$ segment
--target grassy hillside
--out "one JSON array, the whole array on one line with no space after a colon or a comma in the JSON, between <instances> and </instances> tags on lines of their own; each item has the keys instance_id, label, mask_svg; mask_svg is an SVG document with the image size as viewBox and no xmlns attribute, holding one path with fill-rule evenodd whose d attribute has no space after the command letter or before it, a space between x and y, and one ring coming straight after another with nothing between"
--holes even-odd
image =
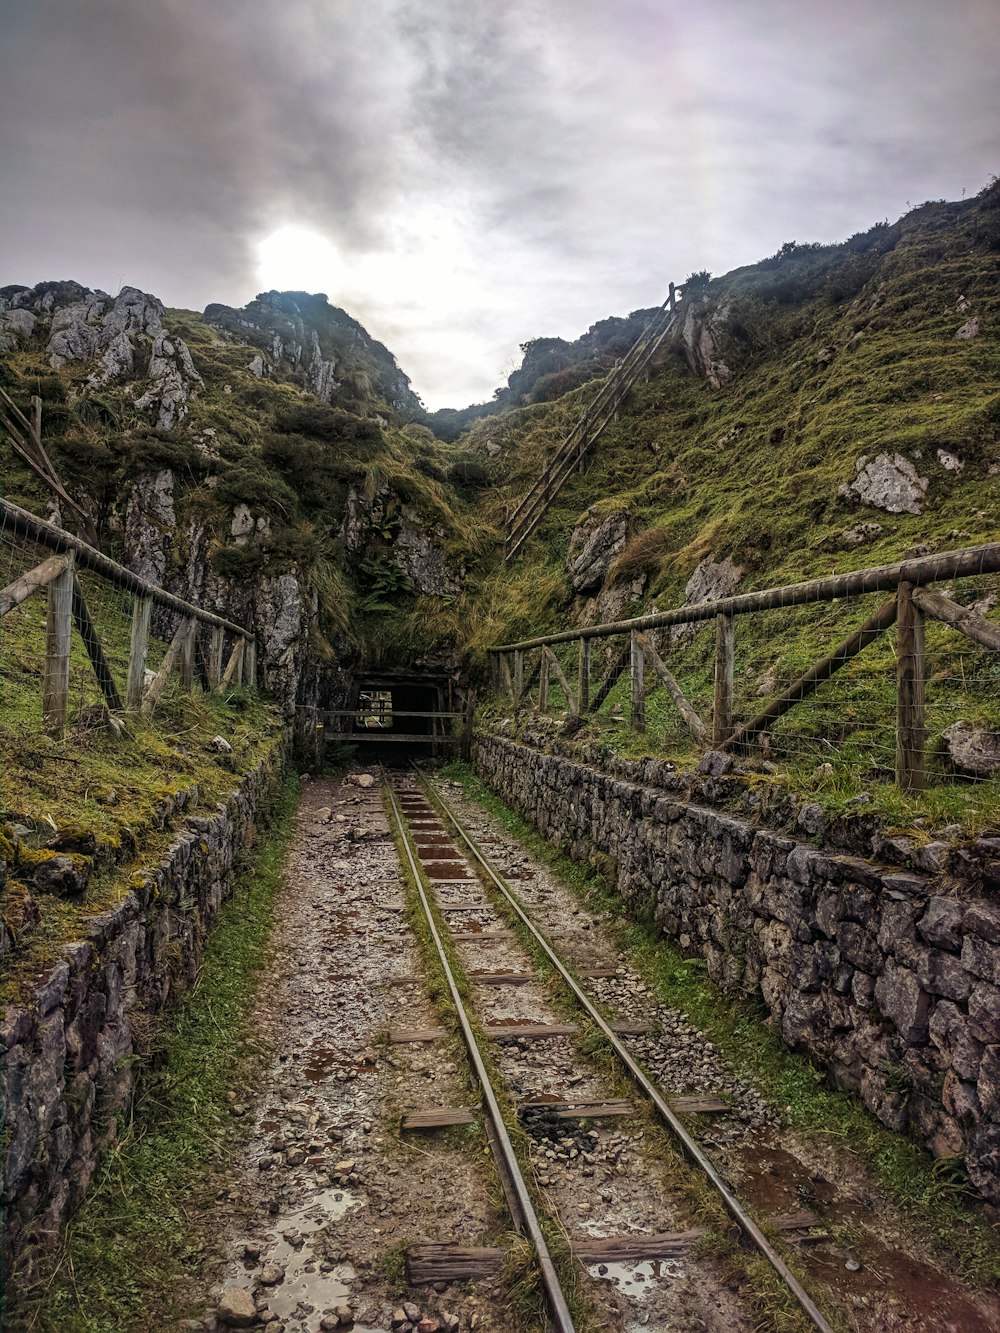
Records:
<instances>
[{"instance_id":1,"label":"grassy hillside","mask_svg":"<svg viewBox=\"0 0 1000 1333\"><path fill-rule=\"evenodd\" d=\"M316 655L328 661L369 644L375 653L405 652L415 632L422 652L449 645L457 630L456 613L392 570L392 548L405 506L457 569L474 558L493 535L470 519L470 502L481 479L468 451L438 441L426 427L408 422L379 397L377 368L358 363L345 377L334 406L326 406L277 370L273 378L258 378L247 368L254 348L210 326L196 312L166 311L167 328L185 341L205 385L190 400L186 417L171 431L155 429L149 411L139 410L131 381L87 388L92 362L76 362L53 372L47 361L44 333L0 360L0 381L24 407L33 392L44 398L42 437L71 494L84 496L94 514L104 547L119 554L125 507L132 484L142 473L172 471L177 529L170 548L167 581L184 579L192 556L190 534L207 532L207 569L230 583L236 599L259 579L294 572L315 605L310 634ZM44 488L10 451L0 435L4 495L38 512L47 497ZM345 557L341 531L352 491L365 509L375 508L362 559ZM232 522L238 506L246 506L258 528L249 540L232 535Z\"/></svg>"},{"instance_id":2,"label":"grassy hillside","mask_svg":"<svg viewBox=\"0 0 1000 1333\"><path fill-rule=\"evenodd\" d=\"M574 600L565 563L570 534L586 513L628 515L629 540L606 576L603 592L625 588L623 614L678 605L700 560L729 558L743 570L739 590L762 588L898 559L912 549L944 550L1000 538L1000 191L995 185L972 202L924 205L892 226L879 226L837 247L786 246L768 261L718 279L691 296L708 319L732 378L720 391L690 372L678 346L662 356L649 381L636 386L618 420L607 429L584 474L573 476L512 571L498 570L482 582L475 648L568 626L597 611ZM839 798L884 779L892 764L893 648L886 636L806 707L794 711L775 729L771 749L805 780L820 761L846 776L822 776ZM746 716L866 618L879 599L862 599L740 619L737 629L737 716ZM524 492L594 392L589 385L568 396L477 423L463 441L493 459L502 484L492 501L492 519ZM934 625L929 636L931 742L956 716L997 724L997 666L988 651ZM855 478L858 458L901 453L929 483L923 513L894 513L845 501L838 492ZM713 637L707 628L685 642L663 645L682 684L703 712L710 701ZM618 745L685 756L691 750L670 709L655 697L648 740L637 742L620 731ZM1000 589L997 580L982 579L950 591L969 602ZM850 545L843 534L861 523L879 524L862 544ZM974 317L981 331L971 339L955 336ZM938 450L960 459L959 471L943 465ZM623 701L621 685L607 708Z\"/></svg>"}]
</instances>

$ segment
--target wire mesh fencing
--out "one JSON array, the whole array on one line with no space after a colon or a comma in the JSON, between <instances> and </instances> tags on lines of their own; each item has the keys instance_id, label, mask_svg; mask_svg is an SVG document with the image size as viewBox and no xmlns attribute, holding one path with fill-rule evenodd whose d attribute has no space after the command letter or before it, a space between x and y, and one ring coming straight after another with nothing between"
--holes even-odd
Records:
<instances>
[{"instance_id":1,"label":"wire mesh fencing","mask_svg":"<svg viewBox=\"0 0 1000 1333\"><path fill-rule=\"evenodd\" d=\"M633 750L639 735L649 750L684 760L714 748L727 750L767 772L779 768L848 795L870 784L891 784L910 792L945 783L986 784L1000 797L1000 542L762 591L494 648L494 683L519 707L586 718L598 730L616 730Z\"/></svg>"},{"instance_id":2,"label":"wire mesh fencing","mask_svg":"<svg viewBox=\"0 0 1000 1333\"><path fill-rule=\"evenodd\" d=\"M71 720L78 729L107 724L108 719L133 709L151 715L165 689L208 690L235 683L255 684L256 659L254 638L242 627L149 584L80 539L0 499L0 726L10 735L28 737L44 732L59 739Z\"/></svg>"}]
</instances>

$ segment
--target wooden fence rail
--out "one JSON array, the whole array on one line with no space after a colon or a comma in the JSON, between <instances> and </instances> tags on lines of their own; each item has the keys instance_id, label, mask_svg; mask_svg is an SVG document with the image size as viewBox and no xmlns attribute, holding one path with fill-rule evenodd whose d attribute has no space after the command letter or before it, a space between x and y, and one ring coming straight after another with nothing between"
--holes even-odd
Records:
<instances>
[{"instance_id":1,"label":"wooden fence rail","mask_svg":"<svg viewBox=\"0 0 1000 1333\"><path fill-rule=\"evenodd\" d=\"M677 299L682 290L671 283L668 298L619 364L608 376L535 482L508 516L505 543L505 562L510 563L525 544L570 476L583 462L609 423L617 414L628 392L675 327L679 317Z\"/></svg>"},{"instance_id":2,"label":"wooden fence rail","mask_svg":"<svg viewBox=\"0 0 1000 1333\"><path fill-rule=\"evenodd\" d=\"M0 546L16 538L30 549L40 548L54 552L0 590L0 620L32 595L44 590L47 596L46 644L43 680L43 725L50 736L63 737L67 725L72 631L76 626L108 710L138 710L150 716L175 666L183 689L192 690L199 675L209 690L226 688L237 682L256 686L256 641L247 629L149 583L81 539L7 501L0 498ZM124 703L77 573L85 569L134 597ZM146 668L152 611L155 604L181 617L178 628L152 681L146 685ZM197 634L202 625L210 631L211 641L207 656L201 650ZM225 671L222 665L228 635L233 643Z\"/></svg>"},{"instance_id":3,"label":"wooden fence rail","mask_svg":"<svg viewBox=\"0 0 1000 1333\"><path fill-rule=\"evenodd\" d=\"M925 586L933 582L1000 572L1000 543L992 543L686 606L626 620L579 628L497 646L490 650L492 681L518 707L540 667L532 668L529 656L538 651L542 674L537 707L543 712L549 703L551 678L559 680L571 715L597 712L624 671L630 670L630 721L636 732L646 730L647 664L669 696L697 745L733 750L747 747L773 723L805 699L880 636L896 625L896 781L903 789L920 790L925 781L926 709L925 619L930 616L982 646L1000 653L1000 627L975 610ZM872 616L750 719L737 725L733 718L734 672L738 617L754 613L869 594L879 590L892 594ZM711 721L704 720L692 706L650 636L650 631L708 621L716 623L714 694ZM591 649L595 639L621 637L625 646L613 653L600 686L591 692ZM553 649L573 641L579 644L578 686L575 697ZM513 677L507 659L514 662Z\"/></svg>"}]
</instances>

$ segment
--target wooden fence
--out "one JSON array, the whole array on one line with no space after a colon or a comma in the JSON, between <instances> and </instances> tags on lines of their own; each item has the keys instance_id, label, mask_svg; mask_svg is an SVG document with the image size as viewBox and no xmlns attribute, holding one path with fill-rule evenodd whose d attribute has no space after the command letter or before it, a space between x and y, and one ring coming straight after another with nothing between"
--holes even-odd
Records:
<instances>
[{"instance_id":1,"label":"wooden fence","mask_svg":"<svg viewBox=\"0 0 1000 1333\"><path fill-rule=\"evenodd\" d=\"M610 421L616 416L627 393L675 327L680 316L677 301L682 290L671 283L668 298L621 362L610 374L531 488L508 517L505 538L505 561L510 564L530 537L569 477L580 466Z\"/></svg>"},{"instance_id":2,"label":"wooden fence","mask_svg":"<svg viewBox=\"0 0 1000 1333\"><path fill-rule=\"evenodd\" d=\"M630 720L635 731L645 731L647 665L673 702L682 723L698 747L745 750L782 717L895 624L896 630L896 782L907 791L925 786L926 711L925 617L933 618L981 646L1000 653L1000 625L926 585L947 580L1000 572L1000 543L993 543L688 606L622 621L570 630L494 647L490 654L494 687L518 707L537 685L537 709L546 712L551 679L557 680L575 716L596 712L626 669L631 675ZM742 615L881 592L891 593L874 614L751 717L737 724L733 712L736 621ZM707 622L716 622L714 696L710 718L701 716L686 697L669 666L650 638L650 631ZM595 690L591 678L591 649L595 640L616 636L626 638ZM578 664L574 685L554 653L555 645L578 643Z\"/></svg>"},{"instance_id":3,"label":"wooden fence","mask_svg":"<svg viewBox=\"0 0 1000 1333\"><path fill-rule=\"evenodd\" d=\"M74 626L80 636L107 708L112 711L135 710L150 716L173 670L178 671L182 688L192 689L197 677L207 690L223 689L235 683L256 684L256 640L248 630L149 583L77 537L0 498L0 539L4 544L20 542L24 552L52 554L32 564L0 590L0 621L29 597L44 590L47 598L45 657L43 681L43 725L54 738L64 736L68 715L71 640ZM123 698L78 576L84 569L132 596L132 616L128 665ZM146 669L153 606L160 606L180 619L156 673L147 684ZM203 626L209 631L204 645L198 630Z\"/></svg>"}]
</instances>

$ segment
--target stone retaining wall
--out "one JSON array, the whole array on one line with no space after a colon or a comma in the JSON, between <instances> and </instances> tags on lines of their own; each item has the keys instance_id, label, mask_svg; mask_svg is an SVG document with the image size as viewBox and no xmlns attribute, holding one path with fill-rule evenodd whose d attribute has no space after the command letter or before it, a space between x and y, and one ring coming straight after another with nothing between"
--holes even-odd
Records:
<instances>
[{"instance_id":1,"label":"stone retaining wall","mask_svg":"<svg viewBox=\"0 0 1000 1333\"><path fill-rule=\"evenodd\" d=\"M62 1226L82 1200L104 1152L116 1136L118 1115L127 1107L134 1086L137 1058L147 1053L162 1011L193 982L207 935L222 902L232 893L240 865L239 852L253 842L255 822L280 780L286 746L277 742L272 752L211 815L187 817L159 865L134 876L130 890L115 907L89 920L83 938L63 949L58 962L38 980L28 1003L6 1007L0 1025L2 1140L3 1270L8 1271L54 1243Z\"/></svg>"},{"instance_id":2,"label":"stone retaining wall","mask_svg":"<svg viewBox=\"0 0 1000 1333\"><path fill-rule=\"evenodd\" d=\"M498 735L478 735L474 762L481 777L545 836L579 860L601 853L612 861L617 889L633 911L652 910L663 931L687 953L702 956L714 981L759 998L789 1045L805 1050L830 1071L837 1086L856 1092L882 1123L915 1132L936 1156L965 1156L972 1181L988 1200L1000 1205L1000 890L996 881L1000 863L955 855L952 864L980 867L968 877L895 869L782 834L644 781L633 781ZM655 776L657 764L618 764L619 769Z\"/></svg>"}]
</instances>

